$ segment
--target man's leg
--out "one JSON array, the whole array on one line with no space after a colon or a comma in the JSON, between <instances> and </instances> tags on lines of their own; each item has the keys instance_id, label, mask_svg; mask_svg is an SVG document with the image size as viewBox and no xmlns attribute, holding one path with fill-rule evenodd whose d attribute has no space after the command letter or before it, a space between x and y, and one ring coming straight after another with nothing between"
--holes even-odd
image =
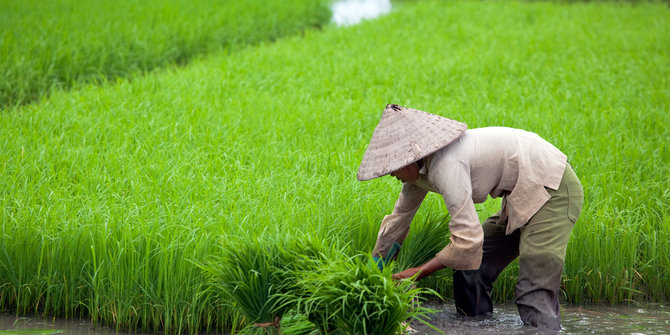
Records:
<instances>
[{"instance_id":1,"label":"man's leg","mask_svg":"<svg viewBox=\"0 0 670 335\"><path fill-rule=\"evenodd\" d=\"M493 283L504 268L518 256L520 232L518 230L509 236L505 235L507 225L503 224L496 224L500 215L500 212L490 217L483 223L484 237L482 262L479 270L458 270L453 273L454 296L457 313L464 315L473 316L493 312L491 293Z\"/></svg>"},{"instance_id":2,"label":"man's leg","mask_svg":"<svg viewBox=\"0 0 670 335\"><path fill-rule=\"evenodd\" d=\"M581 210L583 199L583 191L580 183L569 164L558 190L548 190L552 197L531 219L521 231L519 247L519 277L516 288L516 303L522 320L525 324L543 329L554 330L560 330L560 312L559 297L561 276L568 242L572 228Z\"/></svg>"}]
</instances>

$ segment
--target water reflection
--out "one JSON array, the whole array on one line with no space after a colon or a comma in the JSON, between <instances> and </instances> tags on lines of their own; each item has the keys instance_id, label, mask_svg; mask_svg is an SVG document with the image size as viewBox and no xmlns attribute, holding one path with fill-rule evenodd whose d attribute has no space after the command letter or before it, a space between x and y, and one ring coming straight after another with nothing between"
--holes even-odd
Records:
<instances>
[{"instance_id":1,"label":"water reflection","mask_svg":"<svg viewBox=\"0 0 670 335\"><path fill-rule=\"evenodd\" d=\"M337 25L342 26L357 24L364 19L371 19L390 12L391 8L391 0L340 0L334 2L332 6L333 20Z\"/></svg>"},{"instance_id":2,"label":"water reflection","mask_svg":"<svg viewBox=\"0 0 670 335\"><path fill-rule=\"evenodd\" d=\"M431 323L448 334L520 335L543 334L575 335L580 334L632 334L657 335L670 333L670 306L659 304L648 305L643 307L627 306L573 306L567 305L562 307L562 329L560 333L552 332L541 332L534 328L524 326L517 312L516 305L508 303L501 305L496 305L492 314L478 317L463 317L456 314L452 302L444 304L431 302L424 305L439 311L431 316ZM415 330L414 334L439 334L435 331L420 324L411 324Z\"/></svg>"},{"instance_id":3,"label":"water reflection","mask_svg":"<svg viewBox=\"0 0 670 335\"><path fill-rule=\"evenodd\" d=\"M670 305L658 304L651 304L637 307L633 306L563 306L562 328L560 335L593 334L630 334L653 335L670 333ZM509 303L495 306L492 315L477 317L463 317L456 314L452 303L427 302L424 306L438 310L438 313L431 315L431 323L447 334L466 335L476 334L491 335L504 335L557 334L539 332L534 328L523 326L514 304ZM150 335L145 333L133 333L117 332L106 327L94 327L88 320L66 321L59 318L17 317L7 314L0 314L0 335L11 334L33 335L38 333L21 331L21 329L42 329L47 334L53 334L53 330L60 330L67 335ZM412 322L411 327L415 330L414 335L427 334L438 334L438 332L417 322Z\"/></svg>"},{"instance_id":4,"label":"water reflection","mask_svg":"<svg viewBox=\"0 0 670 335\"><path fill-rule=\"evenodd\" d=\"M18 316L5 313L0 315L0 335L57 335L61 334L74 335L128 335L113 330L109 328L100 326L94 327L90 321L86 320L65 320L61 318L47 318L36 316ZM135 333L132 335L151 335L149 334Z\"/></svg>"}]
</instances>

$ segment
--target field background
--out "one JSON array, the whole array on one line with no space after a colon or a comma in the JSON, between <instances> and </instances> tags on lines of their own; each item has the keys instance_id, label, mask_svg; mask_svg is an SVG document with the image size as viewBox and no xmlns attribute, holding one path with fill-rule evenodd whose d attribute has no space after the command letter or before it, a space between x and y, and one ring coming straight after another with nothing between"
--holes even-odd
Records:
<instances>
[{"instance_id":1,"label":"field background","mask_svg":"<svg viewBox=\"0 0 670 335\"><path fill-rule=\"evenodd\" d=\"M182 65L197 57L212 53L227 52L252 44L270 41L327 23L331 15L326 0L294 0L289 8L282 1L245 0L241 1L195 0L147 0L143 1L113 0L0 0L0 106L21 104L43 98L53 89L70 88L91 82L100 83L128 77L171 65Z\"/></svg>"},{"instance_id":2,"label":"field background","mask_svg":"<svg viewBox=\"0 0 670 335\"><path fill-rule=\"evenodd\" d=\"M389 177L362 183L355 180L358 165L385 104L396 103L463 121L471 128L495 125L515 127L537 132L567 154L585 188L585 205L568 248L562 295L564 303L627 303L670 299L670 48L670 12L666 3L609 3L400 1L390 15L352 27L336 27L305 12L307 24L291 31L297 36L278 38L276 34L249 40L250 46L194 51L188 61L171 60L151 72L131 67L113 80L78 80L67 89L40 88L41 101L32 104L3 91L4 106L0 114L0 310L88 318L123 329L163 332L196 332L207 329L229 330L237 318L215 294L205 294L206 278L196 263L210 258L230 240L252 239L265 234L305 234L341 245L351 254L371 251L381 218L391 210L401 186ZM495 297L499 301L512 299L517 268L511 265L496 282ZM415 218L423 222L431 213L445 211L439 196L430 195ZM449 272L425 282L447 297L451 296ZM5 77L30 86L33 76L13 76L5 65L18 63L3 51ZM275 11L254 18L294 16L277 1L268 4ZM478 206L482 218L496 210L497 201ZM158 41L167 40L138 25L138 35L149 34ZM88 49L87 37L79 44L63 50ZM185 22L176 35L193 36ZM2 2L4 17L17 10ZM48 33L40 44L56 43Z\"/></svg>"}]
</instances>

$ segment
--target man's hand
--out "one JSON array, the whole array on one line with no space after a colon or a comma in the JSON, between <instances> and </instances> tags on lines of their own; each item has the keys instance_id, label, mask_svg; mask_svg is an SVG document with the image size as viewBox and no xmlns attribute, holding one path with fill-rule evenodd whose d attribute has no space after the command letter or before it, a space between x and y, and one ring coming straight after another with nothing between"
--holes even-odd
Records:
<instances>
[{"instance_id":1,"label":"man's hand","mask_svg":"<svg viewBox=\"0 0 670 335\"><path fill-rule=\"evenodd\" d=\"M421 267L417 267L413 268L410 268L398 273L392 275L392 279L395 280L399 280L410 279L418 273L418 276L413 279L418 281L418 280L424 277L422 275Z\"/></svg>"},{"instance_id":2,"label":"man's hand","mask_svg":"<svg viewBox=\"0 0 670 335\"><path fill-rule=\"evenodd\" d=\"M419 280L437 271L446 267L435 258L422 265L417 267L407 269L401 272L392 275L392 279L397 280L409 279L416 275L415 280Z\"/></svg>"}]
</instances>

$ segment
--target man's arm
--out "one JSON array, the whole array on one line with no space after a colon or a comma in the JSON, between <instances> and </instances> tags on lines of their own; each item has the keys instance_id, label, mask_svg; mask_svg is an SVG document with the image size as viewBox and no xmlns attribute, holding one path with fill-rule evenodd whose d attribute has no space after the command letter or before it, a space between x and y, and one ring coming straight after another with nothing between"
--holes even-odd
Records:
<instances>
[{"instance_id":1,"label":"man's arm","mask_svg":"<svg viewBox=\"0 0 670 335\"><path fill-rule=\"evenodd\" d=\"M413 280L419 280L439 270L446 268L446 266L444 265L434 257L434 258L422 265L417 267L407 269L399 273L393 274L392 278L395 280L409 279L416 275L418 276Z\"/></svg>"},{"instance_id":2,"label":"man's arm","mask_svg":"<svg viewBox=\"0 0 670 335\"><path fill-rule=\"evenodd\" d=\"M449 225L451 235L449 244L432 259L423 265L400 272L393 275L393 279L409 279L416 275L415 281L425 277L441 269L448 267L459 270L471 270L478 269L482 260L483 231L472 199L471 180L468 167L464 163L456 161L449 161L432 167L431 182L441 193L451 217Z\"/></svg>"},{"instance_id":3,"label":"man's arm","mask_svg":"<svg viewBox=\"0 0 670 335\"><path fill-rule=\"evenodd\" d=\"M382 221L376 244L371 256L385 258L395 243L402 244L408 233L411 222L415 214L426 195L427 191L411 183L404 183L398 199L394 207L392 214L385 216Z\"/></svg>"},{"instance_id":4,"label":"man's arm","mask_svg":"<svg viewBox=\"0 0 670 335\"><path fill-rule=\"evenodd\" d=\"M431 182L441 193L451 217L449 224L450 234L450 242L441 251L436 254L434 259L446 266L458 270L474 270L479 268L483 254L483 243L484 233L477 214L472 197L472 181L469 166L461 161L446 161L435 167Z\"/></svg>"}]
</instances>

